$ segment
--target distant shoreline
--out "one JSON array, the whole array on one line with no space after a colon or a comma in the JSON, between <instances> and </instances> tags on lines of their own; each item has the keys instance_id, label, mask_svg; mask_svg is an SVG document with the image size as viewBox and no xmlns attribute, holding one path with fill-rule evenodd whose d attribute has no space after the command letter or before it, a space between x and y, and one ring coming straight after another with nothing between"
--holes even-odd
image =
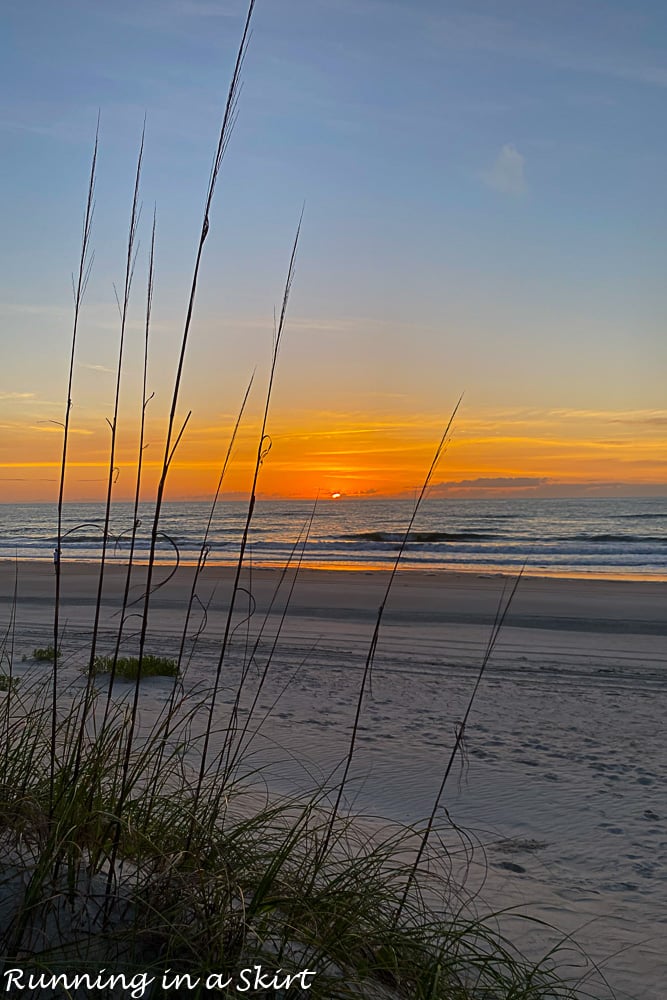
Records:
<instances>
[{"instance_id":1,"label":"distant shoreline","mask_svg":"<svg viewBox=\"0 0 667 1000\"><path fill-rule=\"evenodd\" d=\"M542 568L534 570L527 566L522 573L524 578L532 580L568 580L580 582L612 582L640 584L667 584L667 573L622 573L589 571L549 571ZM515 579L518 573L493 567L469 566L443 567L411 562L407 558L399 563L400 574L422 574L427 577L460 575L465 577L498 580ZM303 560L300 572L328 573L375 574L382 575L391 572L392 562L327 562ZM52 563L52 554L43 556L17 557L0 556L0 567L19 565L24 566L33 564L42 567ZM70 557L66 555L62 560L63 567L99 567L99 559ZM285 568L285 562L264 560L252 560L253 571L265 571L274 572ZM225 560L210 557L206 562L206 569L231 569L236 566L237 559L231 557ZM126 570L127 563L107 554L106 570ZM172 569L177 564L172 560L155 559L155 566L161 569ZM181 559L177 565L183 569L196 567L197 561L190 559ZM148 560L144 558L135 558L132 565L138 568L148 566ZM294 562L289 567L294 570Z\"/></svg>"},{"instance_id":2,"label":"distant shoreline","mask_svg":"<svg viewBox=\"0 0 667 1000\"><path fill-rule=\"evenodd\" d=\"M667 632L667 617L664 612L665 580L642 577L620 579L524 573L512 606L533 617L622 623L635 618ZM456 617L459 611L466 618L471 611L484 609L485 615L494 615L505 581L514 580L517 574L408 567L398 572L393 585L390 606L418 611L421 622ZM390 567L375 569L357 565L350 567L338 565L325 567L300 566L294 600L302 608L317 609L318 616L344 609L354 614L364 609L374 615L385 589ZM13 591L15 568L19 568L19 587L23 601L52 599L54 575L48 560L5 560L0 560L0 598L6 602ZM99 562L64 559L62 563L62 600L86 603L91 599L99 574ZM251 565L244 565L242 579L244 587L250 582L258 603L275 588L282 566ZM182 563L169 579L168 588L157 590L153 604L156 610L168 591L170 603L182 604L190 590L194 565ZM235 566L211 563L203 568L198 577L198 591L232 584ZM124 586L128 564L109 560L105 567L105 600L113 600ZM134 564L132 587L141 587L147 563ZM173 572L174 563L156 563L156 573ZM296 569L293 564L287 573L291 577Z\"/></svg>"}]
</instances>

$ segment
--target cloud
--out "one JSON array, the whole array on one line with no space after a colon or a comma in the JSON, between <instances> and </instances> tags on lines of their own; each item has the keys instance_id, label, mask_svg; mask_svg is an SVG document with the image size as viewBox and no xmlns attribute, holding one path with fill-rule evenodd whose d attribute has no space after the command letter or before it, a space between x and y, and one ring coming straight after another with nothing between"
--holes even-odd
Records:
<instances>
[{"instance_id":1,"label":"cloud","mask_svg":"<svg viewBox=\"0 0 667 1000\"><path fill-rule=\"evenodd\" d=\"M559 19L565 30L558 30L555 20L551 23L552 31L545 31L545 21L538 11L531 21L517 14L513 16L484 15L470 12L425 14L430 39L438 46L445 45L459 51L463 49L492 52L504 57L534 62L568 72L615 78L663 88L667 86L667 65L652 63L653 51L644 45L635 43L628 33L627 11L620 9L615 17L610 9L606 11L606 33L600 32L598 17L581 24L576 42L567 31L567 18ZM640 21L647 21L640 14Z\"/></svg>"},{"instance_id":2,"label":"cloud","mask_svg":"<svg viewBox=\"0 0 667 1000\"><path fill-rule=\"evenodd\" d=\"M473 488L494 489L521 488L541 486L551 481L545 477L480 477L474 479L455 481L447 481L439 483L435 488Z\"/></svg>"},{"instance_id":3,"label":"cloud","mask_svg":"<svg viewBox=\"0 0 667 1000\"><path fill-rule=\"evenodd\" d=\"M474 479L444 482L435 485L428 495L434 499L477 499L496 500L500 498L533 498L622 497L654 496L665 497L664 482L633 480L621 481L589 480L560 480L548 477L481 477Z\"/></svg>"},{"instance_id":4,"label":"cloud","mask_svg":"<svg viewBox=\"0 0 667 1000\"><path fill-rule=\"evenodd\" d=\"M657 410L655 413L635 416L628 415L621 417L612 418L611 422L649 426L667 426L667 414Z\"/></svg>"},{"instance_id":5,"label":"cloud","mask_svg":"<svg viewBox=\"0 0 667 1000\"><path fill-rule=\"evenodd\" d=\"M107 5L103 12L104 17L115 23L145 29L150 29L170 32L181 31L184 21L202 18L239 18L245 14L245 6L238 0L227 2L223 0L143 0L142 4L124 5Z\"/></svg>"},{"instance_id":6,"label":"cloud","mask_svg":"<svg viewBox=\"0 0 667 1000\"><path fill-rule=\"evenodd\" d=\"M0 314L12 316L15 315L23 315L56 318L60 319L63 318L69 319L71 315L71 308L56 304L40 304L13 302L0 302Z\"/></svg>"},{"instance_id":7,"label":"cloud","mask_svg":"<svg viewBox=\"0 0 667 1000\"><path fill-rule=\"evenodd\" d=\"M617 423L643 423L664 422L667 418L667 410L660 409L616 410L569 409L559 408L546 411L551 416L571 418L599 419Z\"/></svg>"},{"instance_id":8,"label":"cloud","mask_svg":"<svg viewBox=\"0 0 667 1000\"><path fill-rule=\"evenodd\" d=\"M176 0L171 5L171 9L175 15L182 16L207 17L234 17L238 15L239 11L232 6L221 4L220 0L215 0L215 2L205 2L205 0Z\"/></svg>"},{"instance_id":9,"label":"cloud","mask_svg":"<svg viewBox=\"0 0 667 1000\"><path fill-rule=\"evenodd\" d=\"M37 425L30 425L27 429L32 431L49 432L54 432L63 433L63 425L56 421L52 421L46 422L42 421ZM77 434L85 436L92 436L94 432L90 430L82 428L69 427L68 432L71 434Z\"/></svg>"},{"instance_id":10,"label":"cloud","mask_svg":"<svg viewBox=\"0 0 667 1000\"><path fill-rule=\"evenodd\" d=\"M481 177L488 186L503 193L516 196L522 194L526 188L524 172L525 159L512 144L504 144L492 167L488 170L482 172Z\"/></svg>"},{"instance_id":11,"label":"cloud","mask_svg":"<svg viewBox=\"0 0 667 1000\"><path fill-rule=\"evenodd\" d=\"M109 368L105 366L98 364L79 363L78 366L79 368L98 373L107 374L115 374L114 369Z\"/></svg>"},{"instance_id":12,"label":"cloud","mask_svg":"<svg viewBox=\"0 0 667 1000\"><path fill-rule=\"evenodd\" d=\"M11 400L15 401L20 400L29 400L34 399L35 394L27 392L6 392L0 391L0 401Z\"/></svg>"}]
</instances>

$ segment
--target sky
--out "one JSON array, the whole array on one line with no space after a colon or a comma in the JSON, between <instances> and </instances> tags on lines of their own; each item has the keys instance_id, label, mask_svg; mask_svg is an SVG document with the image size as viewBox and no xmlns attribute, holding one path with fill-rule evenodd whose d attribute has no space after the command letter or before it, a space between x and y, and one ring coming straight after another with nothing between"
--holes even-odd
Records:
<instances>
[{"instance_id":1,"label":"sky","mask_svg":"<svg viewBox=\"0 0 667 1000\"><path fill-rule=\"evenodd\" d=\"M413 496L459 397L463 398L432 487L435 496L617 496L667 494L666 197L667 6L647 0L363 0L257 0L235 124L214 198L179 401L179 421L192 412L169 475L169 498L204 498L214 491L247 383L255 375L225 482L225 496L236 499L250 484L275 328L295 229L305 205L296 268L269 415L270 450L261 465L261 496ZM246 6L238 0L34 0L4 0L0 60L0 139L4 172L0 274L0 502L53 500L57 492L73 317L71 275L78 265L83 215L97 116L100 130L92 245L94 257L76 344L66 498L80 500L104 495L120 326L114 289L122 289L134 171L144 116L146 130L137 254L121 388L115 497L132 497L137 453L148 247L154 205L157 213L156 268L150 343L145 469L146 496L158 474L209 173Z\"/></svg>"}]
</instances>

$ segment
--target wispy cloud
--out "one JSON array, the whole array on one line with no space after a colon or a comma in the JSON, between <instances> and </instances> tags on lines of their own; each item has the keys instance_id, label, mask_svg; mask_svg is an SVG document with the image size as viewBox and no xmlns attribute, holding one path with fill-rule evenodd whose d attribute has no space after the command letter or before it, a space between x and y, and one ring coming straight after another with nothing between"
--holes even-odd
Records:
<instances>
[{"instance_id":1,"label":"wispy cloud","mask_svg":"<svg viewBox=\"0 0 667 1000\"><path fill-rule=\"evenodd\" d=\"M588 421L593 420L618 424L653 426L667 426L667 410L661 409L627 410L596 410L574 409L554 409L546 412L559 419L584 419Z\"/></svg>"},{"instance_id":2,"label":"wispy cloud","mask_svg":"<svg viewBox=\"0 0 667 1000\"><path fill-rule=\"evenodd\" d=\"M57 422L50 422L29 426L28 430L44 432L57 432L62 433L63 430L62 425ZM94 432L88 429L71 427L69 429L69 433L84 436L92 436Z\"/></svg>"},{"instance_id":3,"label":"wispy cloud","mask_svg":"<svg viewBox=\"0 0 667 1000\"><path fill-rule=\"evenodd\" d=\"M178 16L199 17L234 17L238 15L238 5L225 4L217 0L214 2L206 2L206 0L175 0L169 5L173 14Z\"/></svg>"},{"instance_id":4,"label":"wispy cloud","mask_svg":"<svg viewBox=\"0 0 667 1000\"><path fill-rule=\"evenodd\" d=\"M6 317L11 320L15 317L27 317L46 318L54 323L69 323L72 316L72 308L68 305L55 303L43 304L20 302L0 302L0 317ZM119 323L117 316L117 305L112 300L106 301L87 301L86 312L89 327L103 331L117 331ZM126 326L127 331L144 331L144 320L137 319L129 321ZM151 330L162 332L173 329L173 325L166 325L158 323L151 323Z\"/></svg>"},{"instance_id":5,"label":"wispy cloud","mask_svg":"<svg viewBox=\"0 0 667 1000\"><path fill-rule=\"evenodd\" d=\"M243 5L231 0L158 0L144 0L143 4L123 5L107 5L103 12L104 17L116 23L139 28L152 28L164 32L173 32L183 28L183 24L189 19L208 18L239 18L244 11Z\"/></svg>"},{"instance_id":6,"label":"wispy cloud","mask_svg":"<svg viewBox=\"0 0 667 1000\"><path fill-rule=\"evenodd\" d=\"M67 308L60 304L41 304L14 302L0 302L0 315L4 315L8 316L19 315L35 316L40 317L46 316L52 318L69 318L71 315L71 308Z\"/></svg>"},{"instance_id":7,"label":"wispy cloud","mask_svg":"<svg viewBox=\"0 0 667 1000\"><path fill-rule=\"evenodd\" d=\"M611 422L647 426L663 426L667 427L667 413L661 412L651 413L633 416L629 415L622 417L612 418Z\"/></svg>"},{"instance_id":8,"label":"wispy cloud","mask_svg":"<svg viewBox=\"0 0 667 1000\"><path fill-rule=\"evenodd\" d=\"M30 400L34 399L35 394L28 392L6 392L0 391L0 401L10 400L15 401L26 400Z\"/></svg>"},{"instance_id":9,"label":"wispy cloud","mask_svg":"<svg viewBox=\"0 0 667 1000\"><path fill-rule=\"evenodd\" d=\"M613 23L611 10L607 19L608 28L605 39L596 23L581 24L577 38L565 30L545 31L543 21L537 14L531 23L527 17L486 15L465 11L433 14L427 14L426 27L433 42L453 48L491 52L503 57L535 62L564 71L619 79L663 88L667 86L667 65L653 63L653 52L639 41L628 37L625 11Z\"/></svg>"},{"instance_id":10,"label":"wispy cloud","mask_svg":"<svg viewBox=\"0 0 667 1000\"><path fill-rule=\"evenodd\" d=\"M450 497L495 499L499 497L560 498L588 496L593 497L636 496L664 496L664 484L654 481L589 479L569 477L562 478L544 477L488 477L440 483L434 486L430 494L431 498L441 498Z\"/></svg>"},{"instance_id":11,"label":"wispy cloud","mask_svg":"<svg viewBox=\"0 0 667 1000\"><path fill-rule=\"evenodd\" d=\"M75 141L80 141L86 137L81 126L73 122L53 118L49 121L38 121L22 120L17 117L12 118L0 118L0 131L22 132L70 142ZM21 114L21 108L16 108L16 113Z\"/></svg>"},{"instance_id":12,"label":"wispy cloud","mask_svg":"<svg viewBox=\"0 0 667 1000\"><path fill-rule=\"evenodd\" d=\"M551 481L548 477L527 477L483 477L454 481L446 481L436 484L434 488L466 488L501 489L535 487L541 486Z\"/></svg>"},{"instance_id":13,"label":"wispy cloud","mask_svg":"<svg viewBox=\"0 0 667 1000\"><path fill-rule=\"evenodd\" d=\"M308 333L349 334L356 335L362 332L381 332L385 329L392 329L395 325L392 321L370 316L342 316L336 317L314 316L299 316L295 314L289 318L289 328L291 333L304 331ZM247 329L265 331L270 328L271 320L269 316L229 317L229 325L237 329ZM427 329L420 325L418 329Z\"/></svg>"},{"instance_id":14,"label":"wispy cloud","mask_svg":"<svg viewBox=\"0 0 667 1000\"><path fill-rule=\"evenodd\" d=\"M490 187L500 192L514 196L522 194L526 189L525 174L524 170L525 158L513 145L508 143L503 146L490 169L481 172L482 180Z\"/></svg>"},{"instance_id":15,"label":"wispy cloud","mask_svg":"<svg viewBox=\"0 0 667 1000\"><path fill-rule=\"evenodd\" d=\"M21 483L25 483L29 485L33 484L35 482L57 482L57 478L37 477L10 477L0 476L0 481L4 482Z\"/></svg>"},{"instance_id":16,"label":"wispy cloud","mask_svg":"<svg viewBox=\"0 0 667 1000\"><path fill-rule=\"evenodd\" d=\"M79 363L78 366L79 368L98 373L107 374L115 374L114 369L98 364Z\"/></svg>"}]
</instances>

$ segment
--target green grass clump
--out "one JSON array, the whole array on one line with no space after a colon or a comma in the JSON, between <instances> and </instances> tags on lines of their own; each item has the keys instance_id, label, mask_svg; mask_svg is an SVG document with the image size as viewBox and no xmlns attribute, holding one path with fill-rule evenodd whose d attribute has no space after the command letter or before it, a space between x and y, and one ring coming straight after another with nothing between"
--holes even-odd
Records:
<instances>
[{"instance_id":1,"label":"green grass clump","mask_svg":"<svg viewBox=\"0 0 667 1000\"><path fill-rule=\"evenodd\" d=\"M53 662L55 658L55 649L53 645L49 645L46 647L33 649L32 659L45 662ZM58 648L58 657L61 657L61 650Z\"/></svg>"},{"instance_id":2,"label":"green grass clump","mask_svg":"<svg viewBox=\"0 0 667 1000\"><path fill-rule=\"evenodd\" d=\"M9 676L3 673L0 673L0 692L12 692L16 690L18 683L17 679Z\"/></svg>"},{"instance_id":3,"label":"green grass clump","mask_svg":"<svg viewBox=\"0 0 667 1000\"><path fill-rule=\"evenodd\" d=\"M117 657L115 668L115 676L135 682L139 677L161 676L168 677L178 677L178 665L176 660L170 658L152 655L144 655L141 662L141 669L139 673L139 657ZM94 673L114 673L114 657L103 655L94 657Z\"/></svg>"}]
</instances>

